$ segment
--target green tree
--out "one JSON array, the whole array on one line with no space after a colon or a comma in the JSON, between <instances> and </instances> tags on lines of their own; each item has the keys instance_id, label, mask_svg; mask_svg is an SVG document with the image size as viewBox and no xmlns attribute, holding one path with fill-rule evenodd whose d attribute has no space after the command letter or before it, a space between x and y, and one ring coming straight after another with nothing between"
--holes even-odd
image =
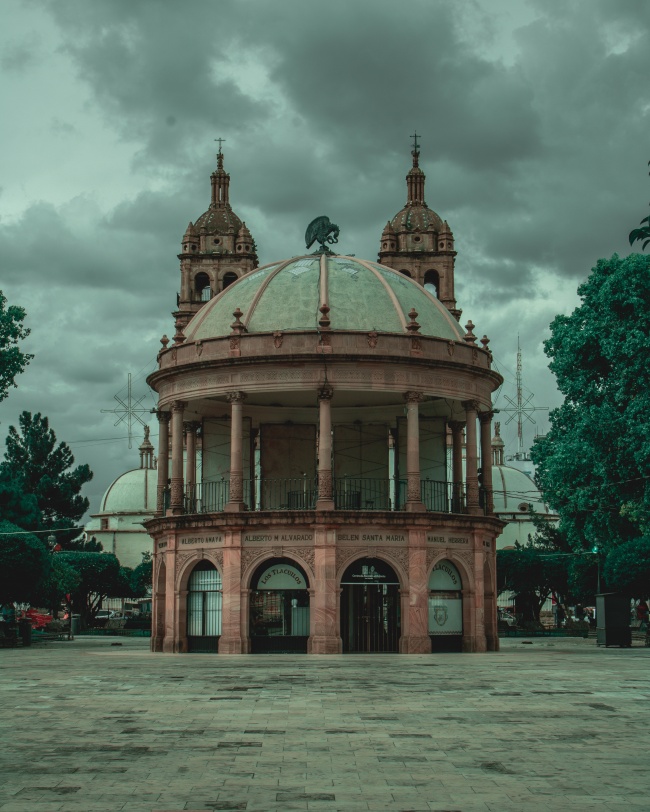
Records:
<instances>
[{"instance_id":1,"label":"green tree","mask_svg":"<svg viewBox=\"0 0 650 812\"><path fill-rule=\"evenodd\" d=\"M32 534L27 534L15 525L3 519L0 523L0 605L16 602L31 602L51 573L51 556L44 543Z\"/></svg>"},{"instance_id":2,"label":"green tree","mask_svg":"<svg viewBox=\"0 0 650 812\"><path fill-rule=\"evenodd\" d=\"M633 230L629 235L629 240L631 246L637 241L642 242L642 250L645 250L650 242L650 216L647 216L640 221L641 227ZM650 160L648 164L650 167Z\"/></svg>"},{"instance_id":3,"label":"green tree","mask_svg":"<svg viewBox=\"0 0 650 812\"><path fill-rule=\"evenodd\" d=\"M529 541L526 545L519 545L514 548L497 551L497 588L499 593L507 591L514 593L516 612L525 623L539 623L541 609L549 595L553 595L561 602L565 602L568 591L567 580L567 558L562 555L555 555Z\"/></svg>"},{"instance_id":4,"label":"green tree","mask_svg":"<svg viewBox=\"0 0 650 812\"><path fill-rule=\"evenodd\" d=\"M25 317L25 312L23 308L16 306L7 306L7 299L0 290L0 403L7 397L9 387L16 386L15 379L18 374L22 373L33 357L33 355L24 353L19 349L18 342L26 338L30 333L29 329L23 327L23 321Z\"/></svg>"},{"instance_id":5,"label":"green tree","mask_svg":"<svg viewBox=\"0 0 650 812\"><path fill-rule=\"evenodd\" d=\"M56 553L58 563L71 568L78 576L77 585L72 589L73 611L80 614L82 626L86 627L92 624L94 618L104 599L110 596L121 597L119 593L124 587L123 577L120 572L120 564L115 555L108 553L69 551Z\"/></svg>"},{"instance_id":6,"label":"green tree","mask_svg":"<svg viewBox=\"0 0 650 812\"><path fill-rule=\"evenodd\" d=\"M82 486L94 477L87 464L74 467L74 456L66 443L57 443L55 432L49 427L48 417L24 411L19 417L19 430L10 425L4 460L0 465L0 483L12 482L23 494L35 497L39 513L37 524L31 516L25 516L22 523L29 529L42 529L53 530L70 526L79 521L89 507L89 501L80 494ZM57 541L64 546L74 547L72 540L79 532L75 530L65 533L57 533Z\"/></svg>"},{"instance_id":7,"label":"green tree","mask_svg":"<svg viewBox=\"0 0 650 812\"><path fill-rule=\"evenodd\" d=\"M561 517L561 529L574 551L591 550L595 545L603 552L641 535L650 522L650 366L647 361L650 350L650 256L633 254L622 259L615 255L609 260L600 259L588 279L578 290L582 302L570 316L558 315L551 325L551 338L545 342L545 350L551 361L549 366L565 399L561 407L550 413L551 428L547 435L535 441L531 455L537 467L536 480L546 499Z\"/></svg>"},{"instance_id":8,"label":"green tree","mask_svg":"<svg viewBox=\"0 0 650 812\"><path fill-rule=\"evenodd\" d=\"M607 583L611 588L629 595L633 598L646 598L650 596L650 536L642 536L627 543L611 551L605 562L604 572Z\"/></svg>"}]
</instances>

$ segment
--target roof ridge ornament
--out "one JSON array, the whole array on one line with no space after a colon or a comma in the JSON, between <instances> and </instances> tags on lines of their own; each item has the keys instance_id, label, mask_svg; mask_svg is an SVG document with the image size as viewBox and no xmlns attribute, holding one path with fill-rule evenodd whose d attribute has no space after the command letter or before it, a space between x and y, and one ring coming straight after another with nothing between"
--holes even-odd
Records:
<instances>
[{"instance_id":1,"label":"roof ridge ornament","mask_svg":"<svg viewBox=\"0 0 650 812\"><path fill-rule=\"evenodd\" d=\"M311 248L315 241L320 244L320 248L313 253L320 254L335 255L326 245L337 243L340 231L338 226L330 221L328 217L323 215L318 217L311 221L307 228L305 235L305 241L307 249Z\"/></svg>"}]
</instances>

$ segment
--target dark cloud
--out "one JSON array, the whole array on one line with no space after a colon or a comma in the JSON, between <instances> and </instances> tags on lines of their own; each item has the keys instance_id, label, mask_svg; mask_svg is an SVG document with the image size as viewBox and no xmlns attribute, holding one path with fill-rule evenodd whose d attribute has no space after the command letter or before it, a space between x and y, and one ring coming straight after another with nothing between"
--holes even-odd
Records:
<instances>
[{"instance_id":1,"label":"dark cloud","mask_svg":"<svg viewBox=\"0 0 650 812\"><path fill-rule=\"evenodd\" d=\"M13 129L43 127L43 147L12 156L21 171L4 182L3 207L20 200L0 225L3 288L13 302L27 307L34 361L0 411L4 426L23 408L46 411L61 438L87 440L118 435L110 415L101 415L127 376L153 364L161 332L173 333L171 315L179 280L177 254L185 227L207 208L216 137L223 137L233 206L252 231L263 263L303 252L306 223L324 213L341 226L341 250L374 259L383 226L405 203L411 132L421 132L428 204L450 223L456 237L458 302L480 333L487 332L501 364L514 370L517 333L524 351L531 388L557 402L541 345L554 314L574 307L576 287L600 256L628 252L627 235L647 212L650 39L650 5L644 0L569 0L556 9L543 0L415 0L406 7L387 0L333 1L320 8L300 0L195 0L190 4L140 0L64 0L35 7L23 2L21 25L0 60L15 88L9 104L24 110L25 99L44 98L50 91L80 96L79 109L51 110L40 121L18 119ZM80 462L88 459L101 474L92 486L95 498L126 465L123 442L74 447ZM24 79L42 65L58 66L30 96ZM78 177L89 179L80 195Z\"/></svg>"}]
</instances>

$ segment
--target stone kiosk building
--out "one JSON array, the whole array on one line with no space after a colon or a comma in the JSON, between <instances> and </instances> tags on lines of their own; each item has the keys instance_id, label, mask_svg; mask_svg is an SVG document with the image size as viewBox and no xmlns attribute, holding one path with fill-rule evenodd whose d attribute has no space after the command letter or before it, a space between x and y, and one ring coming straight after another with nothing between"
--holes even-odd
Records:
<instances>
[{"instance_id":1,"label":"stone kiosk building","mask_svg":"<svg viewBox=\"0 0 650 812\"><path fill-rule=\"evenodd\" d=\"M158 516L146 524L155 542L152 650L170 652L213 651L221 654L276 651L322 654L383 651L421 654L437 650L485 651L498 648L495 582L495 541L503 525L491 512L491 395L502 380L492 368L486 337L477 343L471 322L461 330L453 294L453 240L449 228L424 204L424 177L414 150L414 165L407 179L407 214L391 229L412 237L391 247L395 269L373 262L323 251L243 271L238 278L197 309L186 304L198 289L191 272L201 274L202 254L189 258L185 235L182 258L184 291L173 346L164 337L157 370L148 379L159 396ZM209 256L211 295L218 292L220 255L235 268L236 253ZM215 214L212 235L204 227L202 252L233 225ZM196 432L201 432L202 464L197 471ZM212 206L228 205L213 194ZM447 450L447 433L451 433L451 460ZM466 463L463 467L463 434L466 442Z\"/></svg>"}]
</instances>

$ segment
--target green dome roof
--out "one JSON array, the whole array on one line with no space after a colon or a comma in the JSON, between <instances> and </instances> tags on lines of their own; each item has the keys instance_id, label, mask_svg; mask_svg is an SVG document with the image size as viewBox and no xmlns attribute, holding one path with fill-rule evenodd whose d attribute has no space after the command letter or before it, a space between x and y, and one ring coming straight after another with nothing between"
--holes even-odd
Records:
<instances>
[{"instance_id":1,"label":"green dome roof","mask_svg":"<svg viewBox=\"0 0 650 812\"><path fill-rule=\"evenodd\" d=\"M330 329L388 333L407 333L406 326L410 320L408 314L411 309L416 309L421 335L461 341L463 333L456 320L439 301L415 282L396 271L376 263L345 256L321 255L308 255L265 266L245 275L204 306L189 323L184 331L187 341L201 340L230 334L234 311L239 308L243 314L241 320L249 333L280 331L317 331L321 305L326 304L329 308Z\"/></svg>"}]
</instances>

